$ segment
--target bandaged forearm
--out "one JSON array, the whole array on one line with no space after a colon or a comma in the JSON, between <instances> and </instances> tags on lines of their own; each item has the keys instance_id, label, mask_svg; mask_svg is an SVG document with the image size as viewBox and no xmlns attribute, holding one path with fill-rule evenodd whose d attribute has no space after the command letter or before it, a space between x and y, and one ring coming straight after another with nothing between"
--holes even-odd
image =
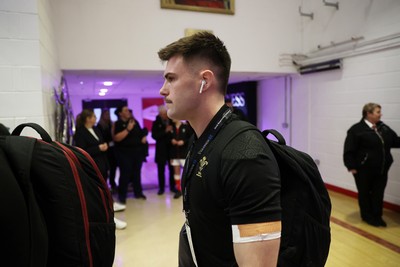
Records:
<instances>
[{"instance_id":1,"label":"bandaged forearm","mask_svg":"<svg viewBox=\"0 0 400 267\"><path fill-rule=\"evenodd\" d=\"M244 243L261 241L277 239L281 237L281 221L276 221L274 222L269 222L249 224L237 225L232 225L232 229L233 241L235 243Z\"/></svg>"}]
</instances>

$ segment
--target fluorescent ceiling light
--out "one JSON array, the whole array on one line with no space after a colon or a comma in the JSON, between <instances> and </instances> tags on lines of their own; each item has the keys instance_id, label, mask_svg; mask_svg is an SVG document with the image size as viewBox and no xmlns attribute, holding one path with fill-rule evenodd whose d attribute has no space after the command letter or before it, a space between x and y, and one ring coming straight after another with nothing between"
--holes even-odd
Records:
<instances>
[{"instance_id":1,"label":"fluorescent ceiling light","mask_svg":"<svg viewBox=\"0 0 400 267\"><path fill-rule=\"evenodd\" d=\"M105 93L109 92L108 91L108 89L106 88L102 88L101 87L100 92Z\"/></svg>"},{"instance_id":2,"label":"fluorescent ceiling light","mask_svg":"<svg viewBox=\"0 0 400 267\"><path fill-rule=\"evenodd\" d=\"M99 96L105 96L107 94L104 92L99 92Z\"/></svg>"},{"instance_id":3,"label":"fluorescent ceiling light","mask_svg":"<svg viewBox=\"0 0 400 267\"><path fill-rule=\"evenodd\" d=\"M107 81L103 82L103 85L106 86L112 86L113 84L113 82L111 81Z\"/></svg>"}]
</instances>

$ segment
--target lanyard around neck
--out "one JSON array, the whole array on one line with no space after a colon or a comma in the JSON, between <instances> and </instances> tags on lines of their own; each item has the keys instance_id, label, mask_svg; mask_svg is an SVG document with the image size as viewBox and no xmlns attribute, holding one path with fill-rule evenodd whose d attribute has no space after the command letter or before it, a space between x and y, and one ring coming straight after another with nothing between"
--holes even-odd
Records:
<instances>
[{"instance_id":1,"label":"lanyard around neck","mask_svg":"<svg viewBox=\"0 0 400 267\"><path fill-rule=\"evenodd\" d=\"M185 213L186 217L190 213L189 194L189 189L191 182L191 177L195 168L202 156L206 148L215 137L218 133L222 127L231 116L232 112L231 109L227 109L223 114L219 121L217 122L209 132L207 138L203 139L204 138L199 139L198 142L202 141L202 143L196 144L193 142L190 148L186 160L187 164L183 173L183 177L185 177L184 181L183 192L183 206ZM201 147L196 151L195 147Z\"/></svg>"}]
</instances>

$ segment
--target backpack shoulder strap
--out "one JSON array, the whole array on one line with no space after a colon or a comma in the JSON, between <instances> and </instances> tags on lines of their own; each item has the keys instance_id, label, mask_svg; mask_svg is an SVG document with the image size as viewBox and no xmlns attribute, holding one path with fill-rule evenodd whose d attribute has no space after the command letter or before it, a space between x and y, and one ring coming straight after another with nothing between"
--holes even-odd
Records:
<instances>
[{"instance_id":1,"label":"backpack shoulder strap","mask_svg":"<svg viewBox=\"0 0 400 267\"><path fill-rule=\"evenodd\" d=\"M271 129L267 129L262 132L262 134L269 142L269 139L267 137L270 133L275 137L280 145L286 145L286 142L284 138L277 130Z\"/></svg>"},{"instance_id":2,"label":"backpack shoulder strap","mask_svg":"<svg viewBox=\"0 0 400 267\"><path fill-rule=\"evenodd\" d=\"M248 130L259 130L255 126L245 121L232 119L224 127L216 138L214 143L212 145L212 153L215 157L220 158L224 149L235 137L244 132ZM222 193L221 185L219 182L217 186L211 186L212 194L220 207L227 207L227 203ZM215 177L219 177L219 168L213 168L211 176Z\"/></svg>"},{"instance_id":3,"label":"backpack shoulder strap","mask_svg":"<svg viewBox=\"0 0 400 267\"><path fill-rule=\"evenodd\" d=\"M215 143L214 148L217 151L222 151L228 143L241 133L246 131L249 130L254 130L259 131L255 126L245 121L236 119L232 119L234 120L229 121L222 130L223 132L223 139L219 139L218 142Z\"/></svg>"},{"instance_id":4,"label":"backpack shoulder strap","mask_svg":"<svg viewBox=\"0 0 400 267\"><path fill-rule=\"evenodd\" d=\"M30 173L33 150L37 139L27 137L13 136L7 136L5 140L5 150L7 153L8 158L9 158L14 170L18 169L18 173L16 174L18 178L20 183L22 183L25 187L30 181Z\"/></svg>"}]
</instances>

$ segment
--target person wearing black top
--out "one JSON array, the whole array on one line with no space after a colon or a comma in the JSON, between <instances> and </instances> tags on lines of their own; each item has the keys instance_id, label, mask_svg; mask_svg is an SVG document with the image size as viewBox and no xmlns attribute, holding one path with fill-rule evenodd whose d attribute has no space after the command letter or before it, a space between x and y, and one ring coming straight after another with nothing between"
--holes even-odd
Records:
<instances>
[{"instance_id":1,"label":"person wearing black top","mask_svg":"<svg viewBox=\"0 0 400 267\"><path fill-rule=\"evenodd\" d=\"M181 190L181 167L183 167L185 163L185 159L187 154L189 138L191 137L192 133L191 129L187 123L183 123L179 120L173 120L171 134L171 145L170 152L171 164L174 169L174 174L175 186L177 190L174 196L175 199L180 197L182 195Z\"/></svg>"},{"instance_id":2,"label":"person wearing black top","mask_svg":"<svg viewBox=\"0 0 400 267\"><path fill-rule=\"evenodd\" d=\"M368 103L363 108L361 121L353 125L348 131L344 146L344 152L343 157L345 166L354 176L358 193L358 198L361 216L362 220L371 225L387 227L386 223L382 218L384 192L388 178L388 172L393 160L390 149L400 147L400 137L388 126L381 121L381 105L373 103Z\"/></svg>"},{"instance_id":3,"label":"person wearing black top","mask_svg":"<svg viewBox=\"0 0 400 267\"><path fill-rule=\"evenodd\" d=\"M146 197L143 193L141 178L141 169L144 157L144 146L147 142L146 136L139 124L138 121L133 118L127 106L117 108L115 113L118 114L119 120L114 123L113 128L113 139L115 143L115 150L119 168L120 168L120 176L118 188L118 194L119 200L122 204L126 204L127 192L129 183L132 182L134 195L137 198L146 199Z\"/></svg>"},{"instance_id":4,"label":"person wearing black top","mask_svg":"<svg viewBox=\"0 0 400 267\"><path fill-rule=\"evenodd\" d=\"M226 137L225 126L236 115L224 104L231 63L229 53L221 40L209 32L200 32L169 44L158 52L159 59L167 62L164 73L165 80L160 92L166 102L168 118L179 120L187 120L194 131L194 142L189 150L182 177L183 204L186 217L186 221L180 235L179 248L179 266L218 267L233 266L272 267L277 265L281 231L280 182L278 165L262 135L255 131L243 131L228 142L222 150L216 151L217 144ZM217 177L211 173L218 173Z\"/></svg>"},{"instance_id":5,"label":"person wearing black top","mask_svg":"<svg viewBox=\"0 0 400 267\"><path fill-rule=\"evenodd\" d=\"M108 165L107 154L108 146L103 137L99 129L94 126L96 122L96 116L92 110L84 109L80 114L79 119L77 122L77 126L76 131L74 135L74 139L75 145L87 151L96 163L104 179L106 180L108 175Z\"/></svg>"},{"instance_id":6,"label":"person wearing black top","mask_svg":"<svg viewBox=\"0 0 400 267\"><path fill-rule=\"evenodd\" d=\"M155 120L152 125L152 138L156 140L155 157L155 162L157 163L158 179L159 190L158 191L158 195L163 195L165 188L165 165L167 164L169 168L169 174L170 178L169 181L169 185L170 191L176 193L176 190L174 182L174 171L170 162L170 133L172 130L172 122L167 116L167 111L165 106L159 106L159 115L157 115Z\"/></svg>"},{"instance_id":7,"label":"person wearing black top","mask_svg":"<svg viewBox=\"0 0 400 267\"><path fill-rule=\"evenodd\" d=\"M99 129L105 141L108 144L107 157L109 165L109 176L108 174L110 185L113 191L116 191L117 186L116 185L115 178L117 166L117 161L115 156L114 143L112 137L112 123L110 115L109 109L103 109L99 120L96 127Z\"/></svg>"}]
</instances>

